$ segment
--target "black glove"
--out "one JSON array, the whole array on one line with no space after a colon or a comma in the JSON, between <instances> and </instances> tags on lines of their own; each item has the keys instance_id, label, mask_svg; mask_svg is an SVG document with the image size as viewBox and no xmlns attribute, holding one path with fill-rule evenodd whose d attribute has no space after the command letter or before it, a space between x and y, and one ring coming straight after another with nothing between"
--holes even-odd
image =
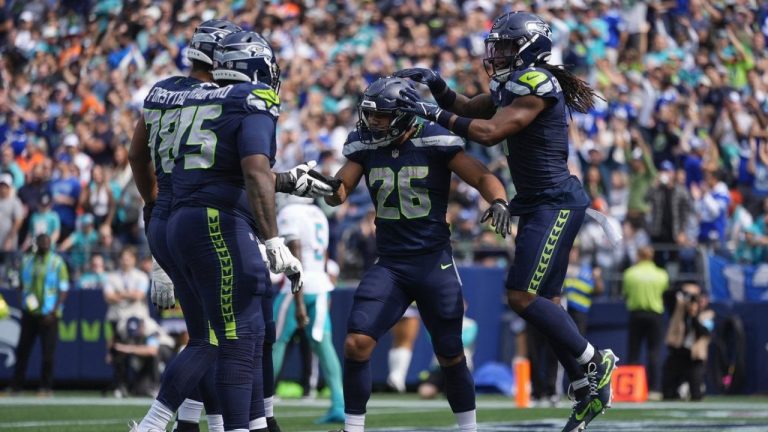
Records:
<instances>
[{"instance_id":1,"label":"black glove","mask_svg":"<svg viewBox=\"0 0 768 432\"><path fill-rule=\"evenodd\" d=\"M433 95L438 95L442 93L447 86L446 82L442 79L438 73L430 69L422 68L409 68L398 71L393 74L395 77L406 78L427 85Z\"/></svg>"},{"instance_id":2,"label":"black glove","mask_svg":"<svg viewBox=\"0 0 768 432\"><path fill-rule=\"evenodd\" d=\"M495 232L505 238L507 234L511 234L510 219L508 204L504 199L497 199L492 202L490 207L485 211L480 221L482 223L490 219L490 225L495 228Z\"/></svg>"}]
</instances>

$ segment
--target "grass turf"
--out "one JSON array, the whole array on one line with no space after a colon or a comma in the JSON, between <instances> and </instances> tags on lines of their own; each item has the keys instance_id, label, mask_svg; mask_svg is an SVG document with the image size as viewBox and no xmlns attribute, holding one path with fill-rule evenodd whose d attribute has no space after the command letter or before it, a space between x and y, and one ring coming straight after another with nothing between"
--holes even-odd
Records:
<instances>
[{"instance_id":1,"label":"grass turf","mask_svg":"<svg viewBox=\"0 0 768 432\"><path fill-rule=\"evenodd\" d=\"M768 431L768 397L711 397L700 403L683 403L618 404L590 426L589 431L640 431L647 432L677 429L692 431ZM126 432L128 420L141 418L151 401L147 399L107 399L90 394L61 392L51 399L37 399L33 395L0 398L0 432L54 431L59 432ZM416 431L442 427L448 428L455 423L445 400L421 401L410 395L375 394L369 406L366 428L372 430L401 430ZM569 412L568 404L564 402L557 408L541 408L515 409L512 400L496 396L478 396L478 420L481 431L530 431L559 430ZM321 432L340 427L340 425L316 425L312 422L326 411L327 399L314 401L284 400L276 408L276 415L284 432ZM203 422L201 431L207 430Z\"/></svg>"}]
</instances>

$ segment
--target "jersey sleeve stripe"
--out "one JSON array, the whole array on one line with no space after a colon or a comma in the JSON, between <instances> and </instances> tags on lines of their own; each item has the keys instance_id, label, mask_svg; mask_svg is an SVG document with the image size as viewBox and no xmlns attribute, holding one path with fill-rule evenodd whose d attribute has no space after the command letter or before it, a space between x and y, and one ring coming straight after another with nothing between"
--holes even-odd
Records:
<instances>
[{"instance_id":1,"label":"jersey sleeve stripe","mask_svg":"<svg viewBox=\"0 0 768 432\"><path fill-rule=\"evenodd\" d=\"M436 135L425 138L412 138L411 141L415 147L451 147L453 146L464 147L465 143L464 139L455 135Z\"/></svg>"}]
</instances>

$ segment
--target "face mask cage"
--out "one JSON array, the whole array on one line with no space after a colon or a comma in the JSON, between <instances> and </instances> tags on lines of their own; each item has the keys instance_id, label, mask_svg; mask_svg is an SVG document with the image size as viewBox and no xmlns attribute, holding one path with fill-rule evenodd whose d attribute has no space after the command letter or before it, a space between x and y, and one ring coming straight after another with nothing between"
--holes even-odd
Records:
<instances>
[{"instance_id":1,"label":"face mask cage","mask_svg":"<svg viewBox=\"0 0 768 432\"><path fill-rule=\"evenodd\" d=\"M357 130L362 143L374 145L393 141L403 135L408 128L403 124L406 116L407 115L395 110L387 110L377 109L372 106L365 106L366 104L375 105L373 101L363 101L358 108L358 115ZM381 114L389 114L390 120L385 127L373 126L370 115L374 113Z\"/></svg>"},{"instance_id":2,"label":"face mask cage","mask_svg":"<svg viewBox=\"0 0 768 432\"><path fill-rule=\"evenodd\" d=\"M492 79L504 79L516 68L520 66L521 61L518 54L522 46L526 43L526 39L522 37L517 39L495 39L486 41L486 56L483 61L486 72Z\"/></svg>"}]
</instances>

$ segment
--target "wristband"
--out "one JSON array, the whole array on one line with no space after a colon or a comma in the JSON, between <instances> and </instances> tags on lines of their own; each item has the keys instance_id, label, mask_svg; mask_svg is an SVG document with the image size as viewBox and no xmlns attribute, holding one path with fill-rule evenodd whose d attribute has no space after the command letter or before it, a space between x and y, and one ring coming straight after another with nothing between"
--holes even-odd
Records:
<instances>
[{"instance_id":1,"label":"wristband","mask_svg":"<svg viewBox=\"0 0 768 432\"><path fill-rule=\"evenodd\" d=\"M465 117L458 116L454 122L452 130L456 135L466 138L468 137L470 124L473 120L473 119Z\"/></svg>"},{"instance_id":2,"label":"wristband","mask_svg":"<svg viewBox=\"0 0 768 432\"><path fill-rule=\"evenodd\" d=\"M282 172L280 173L276 173L275 184L275 192L290 193L292 192L295 186L295 182L292 177L290 173L286 172Z\"/></svg>"}]
</instances>

